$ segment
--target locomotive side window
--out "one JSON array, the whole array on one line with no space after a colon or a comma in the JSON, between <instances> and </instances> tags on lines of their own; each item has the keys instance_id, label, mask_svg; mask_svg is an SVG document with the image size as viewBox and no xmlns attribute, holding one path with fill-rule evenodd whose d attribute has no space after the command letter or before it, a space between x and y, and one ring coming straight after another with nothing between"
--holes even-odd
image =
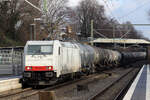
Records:
<instances>
[{"instance_id":1,"label":"locomotive side window","mask_svg":"<svg viewBox=\"0 0 150 100\"><path fill-rule=\"evenodd\" d=\"M53 46L51 45L29 45L28 48L28 55L36 55L49 54L53 54Z\"/></svg>"}]
</instances>

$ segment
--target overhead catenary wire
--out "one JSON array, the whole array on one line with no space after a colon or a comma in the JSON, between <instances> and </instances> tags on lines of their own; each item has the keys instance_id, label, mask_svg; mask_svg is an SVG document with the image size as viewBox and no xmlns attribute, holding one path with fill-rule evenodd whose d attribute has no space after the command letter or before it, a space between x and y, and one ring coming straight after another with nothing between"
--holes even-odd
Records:
<instances>
[{"instance_id":1,"label":"overhead catenary wire","mask_svg":"<svg viewBox=\"0 0 150 100\"><path fill-rule=\"evenodd\" d=\"M140 8L145 7L144 5L150 4L148 2L150 2L150 1L148 1L146 2L145 2L141 5L137 7L133 10L120 17L117 18L121 19L127 17L130 15L136 13L134 12L140 9Z\"/></svg>"},{"instance_id":2,"label":"overhead catenary wire","mask_svg":"<svg viewBox=\"0 0 150 100\"><path fill-rule=\"evenodd\" d=\"M120 20L123 18L127 17L132 14L139 9L143 7L145 6L143 5L149 4L150 1L149 0L145 2L141 5L137 7L133 10L123 16L117 18L113 13L114 12L111 12L112 16L114 16L118 21L120 24ZM109 1L107 0L103 0L107 7L107 8L111 10L109 7L109 5L107 4ZM129 33L130 32L128 32L124 34L121 38L125 35ZM122 34L123 31L120 30L120 28L118 28ZM110 3L112 3L111 1L113 0L111 0ZM111 5L112 5L113 4L111 4ZM108 2L107 2L107 1L108 1Z\"/></svg>"},{"instance_id":3,"label":"overhead catenary wire","mask_svg":"<svg viewBox=\"0 0 150 100\"><path fill-rule=\"evenodd\" d=\"M112 2L114 1L110 0L109 1L112 7L115 7L113 3Z\"/></svg>"},{"instance_id":4,"label":"overhead catenary wire","mask_svg":"<svg viewBox=\"0 0 150 100\"><path fill-rule=\"evenodd\" d=\"M94 32L104 38L109 38L104 35L100 33L95 30L94 31Z\"/></svg>"},{"instance_id":5,"label":"overhead catenary wire","mask_svg":"<svg viewBox=\"0 0 150 100\"><path fill-rule=\"evenodd\" d=\"M104 0L103 1L110 12L111 15L115 18L117 18L115 19L119 21L120 24L120 20L116 17L118 16L115 16L113 12L112 12L110 7L109 6L108 2Z\"/></svg>"},{"instance_id":6,"label":"overhead catenary wire","mask_svg":"<svg viewBox=\"0 0 150 100\"><path fill-rule=\"evenodd\" d=\"M108 4L107 1L103 0L103 1L107 7L110 11L111 15L115 18L117 19L115 20L119 20L117 21L121 24L120 20L115 16L111 10L111 9ZM118 28L121 34L122 34L122 32L120 28ZM113 27L114 29L114 25L112 25Z\"/></svg>"}]
</instances>

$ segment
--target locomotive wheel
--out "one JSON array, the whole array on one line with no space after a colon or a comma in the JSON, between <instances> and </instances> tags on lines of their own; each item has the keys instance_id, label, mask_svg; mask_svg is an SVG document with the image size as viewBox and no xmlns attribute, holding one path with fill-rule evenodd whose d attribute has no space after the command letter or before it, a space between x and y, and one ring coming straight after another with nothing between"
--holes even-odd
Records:
<instances>
[{"instance_id":1,"label":"locomotive wheel","mask_svg":"<svg viewBox=\"0 0 150 100\"><path fill-rule=\"evenodd\" d=\"M32 88L34 89L38 89L40 87L37 85L33 85Z\"/></svg>"},{"instance_id":2,"label":"locomotive wheel","mask_svg":"<svg viewBox=\"0 0 150 100\"><path fill-rule=\"evenodd\" d=\"M27 83L22 82L22 89L24 89L28 87L29 87Z\"/></svg>"},{"instance_id":3,"label":"locomotive wheel","mask_svg":"<svg viewBox=\"0 0 150 100\"><path fill-rule=\"evenodd\" d=\"M20 84L21 82L22 88L22 89L27 88L29 86L23 78L22 77L19 81Z\"/></svg>"}]
</instances>

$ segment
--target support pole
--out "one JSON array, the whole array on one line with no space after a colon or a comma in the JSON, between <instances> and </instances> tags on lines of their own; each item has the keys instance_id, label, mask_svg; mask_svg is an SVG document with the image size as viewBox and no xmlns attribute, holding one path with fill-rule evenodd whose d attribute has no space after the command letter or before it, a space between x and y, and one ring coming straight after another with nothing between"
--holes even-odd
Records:
<instances>
[{"instance_id":1,"label":"support pole","mask_svg":"<svg viewBox=\"0 0 150 100\"><path fill-rule=\"evenodd\" d=\"M34 40L36 40L36 21L34 19Z\"/></svg>"},{"instance_id":2,"label":"support pole","mask_svg":"<svg viewBox=\"0 0 150 100\"><path fill-rule=\"evenodd\" d=\"M115 40L115 25L113 25L113 36L114 48L116 47Z\"/></svg>"},{"instance_id":3,"label":"support pole","mask_svg":"<svg viewBox=\"0 0 150 100\"><path fill-rule=\"evenodd\" d=\"M30 24L30 40L32 40L33 28L33 26L34 25Z\"/></svg>"},{"instance_id":4,"label":"support pole","mask_svg":"<svg viewBox=\"0 0 150 100\"><path fill-rule=\"evenodd\" d=\"M94 20L91 20L91 41L92 39L91 45L93 45L93 39L94 41L93 35L94 37L93 30L94 32L93 26Z\"/></svg>"},{"instance_id":5,"label":"support pole","mask_svg":"<svg viewBox=\"0 0 150 100\"><path fill-rule=\"evenodd\" d=\"M11 51L12 63L12 69L13 75L15 75L15 71L14 60L14 49L13 47Z\"/></svg>"}]
</instances>

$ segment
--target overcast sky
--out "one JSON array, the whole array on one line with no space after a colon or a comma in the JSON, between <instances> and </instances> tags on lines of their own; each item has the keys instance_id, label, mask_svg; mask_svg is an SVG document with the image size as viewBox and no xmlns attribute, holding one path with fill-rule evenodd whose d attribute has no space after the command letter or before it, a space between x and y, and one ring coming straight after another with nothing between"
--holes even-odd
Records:
<instances>
[{"instance_id":1,"label":"overcast sky","mask_svg":"<svg viewBox=\"0 0 150 100\"><path fill-rule=\"evenodd\" d=\"M100 4L105 6L106 13L107 15L116 19L121 23L128 21L130 21L134 24L150 24L150 18L148 18L148 10L150 10L150 0L98 0L98 1ZM150 26L146 27L140 26L139 27L135 27L139 30L143 32L144 36L149 38L150 40ZM74 7L78 5L78 3L82 0L70 0L69 5Z\"/></svg>"}]
</instances>

